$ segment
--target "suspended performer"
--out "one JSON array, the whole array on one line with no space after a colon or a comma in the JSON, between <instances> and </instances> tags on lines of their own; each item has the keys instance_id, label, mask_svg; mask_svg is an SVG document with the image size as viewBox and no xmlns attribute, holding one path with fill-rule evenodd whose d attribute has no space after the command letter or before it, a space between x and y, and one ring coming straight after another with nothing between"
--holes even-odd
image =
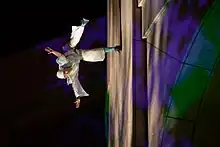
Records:
<instances>
[{"instance_id":1,"label":"suspended performer","mask_svg":"<svg viewBox=\"0 0 220 147\"><path fill-rule=\"evenodd\" d=\"M62 46L63 53L56 51L49 47L45 48L45 51L56 56L57 57L56 62L58 65L57 77L60 79L66 79L68 85L72 85L72 86L76 99L74 103L76 104L76 108L79 108L80 104L80 98L85 97L90 95L85 91L80 83L78 78L79 68L79 64L81 60L83 60L89 62L97 62L104 61L105 57L105 53L114 51L119 52L121 52L121 46L110 47L100 48L88 49L84 50L76 48L76 46L80 40L81 37L84 31L84 29L89 20L85 19L82 19L81 24L80 26L72 26L72 31L70 39L64 46Z\"/></svg>"}]
</instances>

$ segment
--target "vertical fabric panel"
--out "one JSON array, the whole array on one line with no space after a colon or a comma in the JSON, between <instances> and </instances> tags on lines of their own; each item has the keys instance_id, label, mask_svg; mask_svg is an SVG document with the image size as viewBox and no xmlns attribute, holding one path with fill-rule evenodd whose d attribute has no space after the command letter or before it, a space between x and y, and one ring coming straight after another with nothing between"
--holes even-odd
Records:
<instances>
[{"instance_id":1,"label":"vertical fabric panel","mask_svg":"<svg viewBox=\"0 0 220 147\"><path fill-rule=\"evenodd\" d=\"M112 46L117 45L121 43L122 47L122 51L120 54L115 52L108 54L107 64L108 80L109 104L109 147L131 147L132 139L132 120L133 118L132 114L133 110L132 103L132 0L108 0L108 40L107 42L108 46ZM120 21L120 17L123 18Z\"/></svg>"}]
</instances>

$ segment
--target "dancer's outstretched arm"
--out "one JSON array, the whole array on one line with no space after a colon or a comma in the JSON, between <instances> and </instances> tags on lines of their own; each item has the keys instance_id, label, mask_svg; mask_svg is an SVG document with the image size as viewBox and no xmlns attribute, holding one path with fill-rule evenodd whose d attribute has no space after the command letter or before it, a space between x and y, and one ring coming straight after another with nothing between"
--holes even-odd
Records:
<instances>
[{"instance_id":1,"label":"dancer's outstretched arm","mask_svg":"<svg viewBox=\"0 0 220 147\"><path fill-rule=\"evenodd\" d=\"M57 51L56 51L49 47L48 47L44 49L46 50L45 51L49 53L47 54L52 54L59 58L59 56L60 58L63 54Z\"/></svg>"}]
</instances>

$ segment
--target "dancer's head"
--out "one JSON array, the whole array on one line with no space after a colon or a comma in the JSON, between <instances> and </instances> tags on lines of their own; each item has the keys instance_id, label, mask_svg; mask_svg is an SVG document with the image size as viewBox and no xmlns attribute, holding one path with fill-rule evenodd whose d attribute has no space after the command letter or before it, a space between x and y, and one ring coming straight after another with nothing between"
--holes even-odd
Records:
<instances>
[{"instance_id":1,"label":"dancer's head","mask_svg":"<svg viewBox=\"0 0 220 147\"><path fill-rule=\"evenodd\" d=\"M72 68L68 68L70 69L60 70L57 72L57 77L60 79L66 79L69 73L70 74L72 70Z\"/></svg>"}]
</instances>

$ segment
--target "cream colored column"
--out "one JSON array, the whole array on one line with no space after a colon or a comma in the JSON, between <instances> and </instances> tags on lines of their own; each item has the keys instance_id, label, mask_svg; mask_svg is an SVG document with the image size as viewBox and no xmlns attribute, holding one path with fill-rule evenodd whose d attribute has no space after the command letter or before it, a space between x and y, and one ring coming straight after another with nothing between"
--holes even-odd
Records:
<instances>
[{"instance_id":1,"label":"cream colored column","mask_svg":"<svg viewBox=\"0 0 220 147\"><path fill-rule=\"evenodd\" d=\"M132 102L132 0L108 0L108 46L112 46L120 44L120 35L122 36L121 41L122 49L122 53L117 53L113 52L108 54L107 61L108 82L109 100L109 114L109 147L131 147L132 139L132 121L133 117L132 115L133 111ZM121 10L119 9L121 4Z\"/></svg>"}]
</instances>

